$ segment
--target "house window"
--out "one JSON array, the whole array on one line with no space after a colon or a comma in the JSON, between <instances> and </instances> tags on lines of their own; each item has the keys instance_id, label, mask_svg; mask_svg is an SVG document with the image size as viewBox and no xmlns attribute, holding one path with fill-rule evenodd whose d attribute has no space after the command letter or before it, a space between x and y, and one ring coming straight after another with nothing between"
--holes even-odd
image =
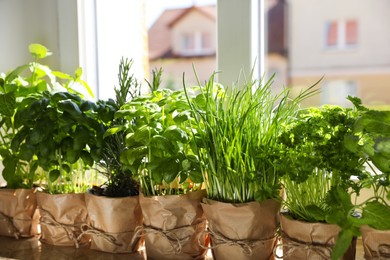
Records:
<instances>
[{"instance_id":1,"label":"house window","mask_svg":"<svg viewBox=\"0 0 390 260\"><path fill-rule=\"evenodd\" d=\"M204 51L205 49L207 50L212 48L211 40L211 36L210 33L206 32L202 32L201 39L201 47Z\"/></svg>"},{"instance_id":2,"label":"house window","mask_svg":"<svg viewBox=\"0 0 390 260\"><path fill-rule=\"evenodd\" d=\"M195 35L192 33L186 33L182 35L182 50L186 52L187 51L193 51L195 48Z\"/></svg>"},{"instance_id":3,"label":"house window","mask_svg":"<svg viewBox=\"0 0 390 260\"><path fill-rule=\"evenodd\" d=\"M325 26L325 47L333 49L345 49L352 48L356 47L358 39L357 38L358 29L358 25L356 20L340 20L338 21L328 21Z\"/></svg>"},{"instance_id":4,"label":"house window","mask_svg":"<svg viewBox=\"0 0 390 260\"><path fill-rule=\"evenodd\" d=\"M195 32L191 33L183 33L181 37L181 50L183 55L206 55L211 54L212 47L211 34L207 32Z\"/></svg>"},{"instance_id":5,"label":"house window","mask_svg":"<svg viewBox=\"0 0 390 260\"><path fill-rule=\"evenodd\" d=\"M349 96L357 96L358 92L357 85L355 81L347 80L335 80L333 81L329 81L325 82L322 88L321 95L321 103L326 104L339 105L345 107L350 107L352 106L351 102L346 98Z\"/></svg>"}]
</instances>

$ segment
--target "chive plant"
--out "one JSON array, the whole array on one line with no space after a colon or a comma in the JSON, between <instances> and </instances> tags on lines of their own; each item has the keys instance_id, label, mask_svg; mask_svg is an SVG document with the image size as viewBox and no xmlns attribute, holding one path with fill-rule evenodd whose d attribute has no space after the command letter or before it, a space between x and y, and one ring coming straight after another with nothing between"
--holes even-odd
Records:
<instances>
[{"instance_id":1,"label":"chive plant","mask_svg":"<svg viewBox=\"0 0 390 260\"><path fill-rule=\"evenodd\" d=\"M301 102L315 93L314 85L303 91L293 99L289 97L289 90L285 89L279 94L272 94L273 76L268 80L252 80L225 89L221 84L214 83L214 74L205 85L199 87L200 93L194 98L190 98L186 86L187 99L191 107L193 114L198 124L200 139L197 143L199 156L204 163L203 171L208 197L214 200L233 203L243 203L256 200L261 201L270 198L278 198L280 191L280 175L277 171L274 163L280 146L278 138L283 126L293 120Z\"/></svg>"}]
</instances>

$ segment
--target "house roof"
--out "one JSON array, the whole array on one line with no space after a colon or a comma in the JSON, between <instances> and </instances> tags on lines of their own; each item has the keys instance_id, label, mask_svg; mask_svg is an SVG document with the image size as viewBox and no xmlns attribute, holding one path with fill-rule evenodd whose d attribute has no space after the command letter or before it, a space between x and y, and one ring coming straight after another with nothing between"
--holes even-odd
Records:
<instances>
[{"instance_id":1,"label":"house roof","mask_svg":"<svg viewBox=\"0 0 390 260\"><path fill-rule=\"evenodd\" d=\"M148 32L148 37L149 59L152 60L163 58L173 57L171 42L171 27L173 26L190 12L195 10L206 16L206 17L215 21L217 12L216 6L191 6L193 7L174 9L169 9L164 11L151 27ZM268 10L268 24L269 28L268 33L268 53L278 53L284 56L287 52L285 44L285 17L285 0L280 0Z\"/></svg>"},{"instance_id":2,"label":"house roof","mask_svg":"<svg viewBox=\"0 0 390 260\"><path fill-rule=\"evenodd\" d=\"M148 32L148 37L149 59L152 60L171 56L172 52L171 39L171 27L178 21L190 12L196 10L203 14L207 17L216 20L216 6L193 6L188 8L172 9L168 9L164 11L151 27Z\"/></svg>"}]
</instances>

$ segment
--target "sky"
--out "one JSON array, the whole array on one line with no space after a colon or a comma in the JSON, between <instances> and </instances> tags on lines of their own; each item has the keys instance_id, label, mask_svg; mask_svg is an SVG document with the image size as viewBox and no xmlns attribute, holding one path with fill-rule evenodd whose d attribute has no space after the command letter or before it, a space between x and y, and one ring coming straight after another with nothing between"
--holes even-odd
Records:
<instances>
[{"instance_id":1,"label":"sky","mask_svg":"<svg viewBox=\"0 0 390 260\"><path fill-rule=\"evenodd\" d=\"M216 4L217 0L145 0L146 6L145 5L146 11L146 24L148 28L153 24L156 19L160 16L163 11L167 9L178 8L188 7L194 5L200 5L198 6Z\"/></svg>"}]
</instances>

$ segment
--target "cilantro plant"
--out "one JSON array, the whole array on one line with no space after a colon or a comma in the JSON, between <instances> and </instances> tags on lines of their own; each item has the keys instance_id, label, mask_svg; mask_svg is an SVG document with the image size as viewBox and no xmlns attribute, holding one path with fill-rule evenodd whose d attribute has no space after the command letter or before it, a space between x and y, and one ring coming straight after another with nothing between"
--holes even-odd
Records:
<instances>
[{"instance_id":1,"label":"cilantro plant","mask_svg":"<svg viewBox=\"0 0 390 260\"><path fill-rule=\"evenodd\" d=\"M200 189L203 181L200 169L200 163L194 145L197 130L183 91L172 91L168 89L159 89L162 70L154 71L154 79L149 85L152 93L136 97L122 106L116 114L115 118L125 120L125 136L126 147L121 156L121 162L139 178L142 192L147 196L178 194L185 193L192 190Z\"/></svg>"}]
</instances>

